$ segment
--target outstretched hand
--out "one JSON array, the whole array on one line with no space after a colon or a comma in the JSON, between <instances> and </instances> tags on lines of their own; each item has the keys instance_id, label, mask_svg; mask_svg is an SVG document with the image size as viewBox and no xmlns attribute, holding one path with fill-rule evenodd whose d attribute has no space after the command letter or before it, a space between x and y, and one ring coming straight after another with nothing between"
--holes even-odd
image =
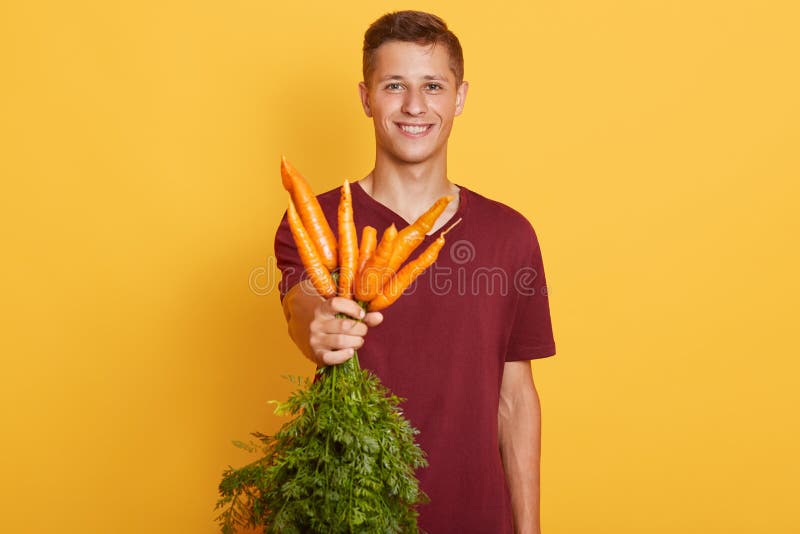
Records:
<instances>
[{"instance_id":1,"label":"outstretched hand","mask_svg":"<svg viewBox=\"0 0 800 534\"><path fill-rule=\"evenodd\" d=\"M317 365L324 366L342 363L353 357L354 351L362 346L369 327L379 326L384 316L379 312L365 312L355 301L339 297L323 299L302 287L305 281L292 288L284 298L284 308L289 324L289 333L302 352ZM339 313L348 317L337 317Z\"/></svg>"}]
</instances>

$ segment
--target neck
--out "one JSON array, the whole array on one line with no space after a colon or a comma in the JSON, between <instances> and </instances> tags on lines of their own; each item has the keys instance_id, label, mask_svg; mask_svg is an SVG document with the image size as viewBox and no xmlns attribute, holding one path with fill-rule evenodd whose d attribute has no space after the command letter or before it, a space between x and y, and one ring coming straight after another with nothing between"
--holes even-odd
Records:
<instances>
[{"instance_id":1,"label":"neck","mask_svg":"<svg viewBox=\"0 0 800 534\"><path fill-rule=\"evenodd\" d=\"M375 167L371 173L360 182L364 190L377 201L383 204L408 221L413 221L426 210L436 199L446 195L455 195L457 199L458 187L447 178L446 153L419 163L401 162L386 156L379 151L376 157Z\"/></svg>"}]
</instances>

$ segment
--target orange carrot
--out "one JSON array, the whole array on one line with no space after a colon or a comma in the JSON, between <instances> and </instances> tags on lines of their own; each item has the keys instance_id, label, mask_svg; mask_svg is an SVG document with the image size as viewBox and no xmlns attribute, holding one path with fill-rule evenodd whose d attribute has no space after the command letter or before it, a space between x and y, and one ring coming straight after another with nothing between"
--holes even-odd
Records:
<instances>
[{"instance_id":1,"label":"orange carrot","mask_svg":"<svg viewBox=\"0 0 800 534\"><path fill-rule=\"evenodd\" d=\"M315 288L320 295L325 298L329 298L335 296L336 292L336 287L329 271L323 264L318 252L305 228L292 200L290 199L287 212L287 216L291 232L298 250L301 260L312 283Z\"/></svg>"},{"instance_id":2,"label":"orange carrot","mask_svg":"<svg viewBox=\"0 0 800 534\"><path fill-rule=\"evenodd\" d=\"M338 209L339 257L339 275L338 280L339 296L350 299L352 297L352 293L358 259L358 252L357 231L354 223L351 191L349 183L346 179L340 193L341 195Z\"/></svg>"},{"instance_id":3,"label":"orange carrot","mask_svg":"<svg viewBox=\"0 0 800 534\"><path fill-rule=\"evenodd\" d=\"M360 272L356 280L355 289L355 293L356 299L363 302L367 302L377 296L383 286L393 273L386 267L390 259L398 233L394 224L393 224L385 230L375 252Z\"/></svg>"},{"instance_id":4,"label":"orange carrot","mask_svg":"<svg viewBox=\"0 0 800 534\"><path fill-rule=\"evenodd\" d=\"M362 230L359 253L358 265L356 271L356 280L355 287L358 287L358 277L364 270L365 266L375 252L377 241L377 230L371 226L365 226Z\"/></svg>"},{"instance_id":5,"label":"orange carrot","mask_svg":"<svg viewBox=\"0 0 800 534\"><path fill-rule=\"evenodd\" d=\"M387 264L393 250L398 232L394 223L392 223L384 232L380 242L377 247L371 263L376 264Z\"/></svg>"},{"instance_id":6,"label":"orange carrot","mask_svg":"<svg viewBox=\"0 0 800 534\"><path fill-rule=\"evenodd\" d=\"M450 196L446 196L439 199L424 213L413 223L402 230L398 233L392 255L388 263L388 267L390 272L394 273L419 245L423 240L445 208L454 197Z\"/></svg>"},{"instance_id":7,"label":"orange carrot","mask_svg":"<svg viewBox=\"0 0 800 534\"><path fill-rule=\"evenodd\" d=\"M436 261L438 255L445 243L444 236L455 226L462 220L459 219L445 231L415 259L407 264L390 280L385 284L380 294L368 303L368 311L379 311L384 309L396 301L414 280L432 264Z\"/></svg>"},{"instance_id":8,"label":"orange carrot","mask_svg":"<svg viewBox=\"0 0 800 534\"><path fill-rule=\"evenodd\" d=\"M316 197L304 177L282 156L281 163L282 182L284 187L290 194L302 221L307 230L312 242L316 247L325 267L330 271L334 270L337 265L337 246L336 239L327 221Z\"/></svg>"}]
</instances>

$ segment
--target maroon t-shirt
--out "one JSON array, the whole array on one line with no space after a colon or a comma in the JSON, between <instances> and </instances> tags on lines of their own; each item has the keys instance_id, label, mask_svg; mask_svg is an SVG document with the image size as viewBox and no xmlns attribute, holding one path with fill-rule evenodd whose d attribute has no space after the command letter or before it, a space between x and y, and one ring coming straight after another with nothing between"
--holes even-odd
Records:
<instances>
[{"instance_id":1,"label":"maroon t-shirt","mask_svg":"<svg viewBox=\"0 0 800 534\"><path fill-rule=\"evenodd\" d=\"M429 534L468 533L512 534L512 514L498 443L498 405L504 362L546 357L555 354L544 269L536 234L528 221L518 212L461 186L459 210L443 228L462 217L462 222L451 231L436 263L423 273L399 300L382 312L385 321L370 330L358 356L363 367L372 370L390 390L406 400L402 405L406 416L420 432L416 439L427 455L429 466L416 473L431 502L420 507L420 527ZM378 228L378 238L393 222L399 231L409 224L394 212L368 195L357 182L352 185L354 217L359 237L365 224ZM277 262L282 272L281 297L305 276L285 216L276 234L275 247ZM336 215L340 194L338 188L318 196L323 210L336 235ZM429 235L410 258L417 257L439 234Z\"/></svg>"}]
</instances>

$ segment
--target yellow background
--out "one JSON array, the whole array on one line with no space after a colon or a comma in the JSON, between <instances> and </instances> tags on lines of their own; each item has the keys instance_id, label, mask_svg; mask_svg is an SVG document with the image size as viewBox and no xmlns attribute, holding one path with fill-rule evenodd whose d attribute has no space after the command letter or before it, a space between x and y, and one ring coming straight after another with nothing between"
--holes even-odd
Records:
<instances>
[{"instance_id":1,"label":"yellow background","mask_svg":"<svg viewBox=\"0 0 800 534\"><path fill-rule=\"evenodd\" d=\"M798 438L798 198L800 118L798 71L800 11L792 1L617 1L497 2L478 8L454 0L413 4L365 1L280 3L265 1L183 2L6 2L0 8L2 297L0 502L3 532L212 533L217 482L224 467L250 459L229 443L255 430L274 431L281 422L265 401L285 398L293 387L280 376L313 370L289 342L275 292L270 290L272 239L286 200L279 181L279 155L284 152L321 191L369 172L373 154L371 127L357 103L361 39L367 24L388 10L412 7L443 15L462 40L471 90L451 141L450 178L511 205L531 218L539 234L550 288L558 356L532 364L544 411L542 487L544 533L787 533L800 531Z\"/></svg>"}]
</instances>

